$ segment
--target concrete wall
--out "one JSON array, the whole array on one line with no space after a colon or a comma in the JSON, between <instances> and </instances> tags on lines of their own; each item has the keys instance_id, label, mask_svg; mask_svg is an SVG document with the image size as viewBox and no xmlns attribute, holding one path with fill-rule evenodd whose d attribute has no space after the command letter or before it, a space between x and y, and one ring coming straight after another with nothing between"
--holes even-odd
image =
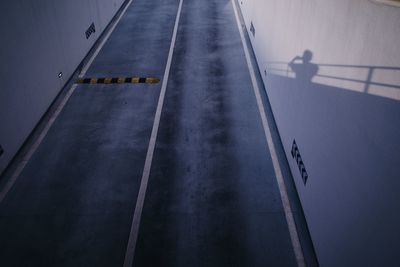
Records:
<instances>
[{"instance_id":1,"label":"concrete wall","mask_svg":"<svg viewBox=\"0 0 400 267\"><path fill-rule=\"evenodd\" d=\"M1 38L0 51L0 144L5 151L0 158L0 173L2 172L33 129L56 96L115 14L125 0L39 0L35 1L13 0L11 1L0 1L0 9L3 13L0 17L0 34ZM96 31L87 40L85 33L93 21ZM61 79L57 76L61 71L63 75Z\"/></svg>"},{"instance_id":2,"label":"concrete wall","mask_svg":"<svg viewBox=\"0 0 400 267\"><path fill-rule=\"evenodd\" d=\"M322 266L399 266L400 212L400 8L382 5L366 0L238 0L241 8L278 127L309 227L319 261ZM291 155L293 139L295 139L309 179L304 185L296 160ZM250 30L253 23L254 35Z\"/></svg>"}]
</instances>

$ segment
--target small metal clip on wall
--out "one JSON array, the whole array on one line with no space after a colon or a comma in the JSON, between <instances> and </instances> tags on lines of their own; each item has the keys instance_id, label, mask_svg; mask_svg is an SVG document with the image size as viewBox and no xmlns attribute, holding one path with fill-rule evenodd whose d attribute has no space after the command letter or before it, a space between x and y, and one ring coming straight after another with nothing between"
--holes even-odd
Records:
<instances>
[{"instance_id":1,"label":"small metal clip on wall","mask_svg":"<svg viewBox=\"0 0 400 267\"><path fill-rule=\"evenodd\" d=\"M250 29L250 33L251 31L254 38L255 36L255 29L253 23L251 22Z\"/></svg>"}]
</instances>

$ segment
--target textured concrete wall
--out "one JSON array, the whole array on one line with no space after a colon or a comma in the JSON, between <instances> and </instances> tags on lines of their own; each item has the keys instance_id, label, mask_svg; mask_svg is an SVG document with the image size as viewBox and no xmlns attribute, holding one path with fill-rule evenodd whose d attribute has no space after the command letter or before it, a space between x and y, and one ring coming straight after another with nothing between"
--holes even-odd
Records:
<instances>
[{"instance_id":1,"label":"textured concrete wall","mask_svg":"<svg viewBox=\"0 0 400 267\"><path fill-rule=\"evenodd\" d=\"M5 151L0 158L0 174L18 150L73 72L90 49L125 0L66 0L60 1L44 0L32 1L14 0L12 1L0 1L0 9L3 13L0 17L0 34L1 38L0 51L1 62L0 67L0 144ZM97 31L87 39L85 33L85 32L93 22ZM64 73L61 79L57 76L60 72Z\"/></svg>"},{"instance_id":2,"label":"textured concrete wall","mask_svg":"<svg viewBox=\"0 0 400 267\"><path fill-rule=\"evenodd\" d=\"M400 261L398 257L400 234L400 90L400 8L379 4L366 0L238 0L245 18L246 24L264 81L309 227L321 266L398 266ZM296 143L309 178L304 185L296 160L291 155L293 139Z\"/></svg>"}]
</instances>

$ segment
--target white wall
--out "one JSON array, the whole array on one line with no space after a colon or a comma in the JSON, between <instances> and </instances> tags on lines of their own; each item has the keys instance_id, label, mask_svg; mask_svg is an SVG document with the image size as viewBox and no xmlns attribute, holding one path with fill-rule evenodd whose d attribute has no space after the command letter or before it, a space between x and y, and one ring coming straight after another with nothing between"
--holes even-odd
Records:
<instances>
[{"instance_id":1,"label":"white wall","mask_svg":"<svg viewBox=\"0 0 400 267\"><path fill-rule=\"evenodd\" d=\"M0 17L0 33L1 39L0 52L0 144L5 152L0 158L0 173L2 172L33 129L56 96L112 18L125 0L62 0L58 1L48 0L27 1L21 0L14 0L10 1L0 1L0 9L2 13ZM97 31L86 40L85 32L93 21ZM58 78L59 72L63 72L63 78Z\"/></svg>"},{"instance_id":2,"label":"white wall","mask_svg":"<svg viewBox=\"0 0 400 267\"><path fill-rule=\"evenodd\" d=\"M255 29L255 37L249 32L277 124L305 214L319 262L323 266L399 266L400 212L400 8L376 4L367 0L239 0L248 31L252 22ZM318 72L311 81L299 72L297 76L287 64L296 56L301 56L306 49L313 53L312 63L298 66L304 74L318 66ZM295 138L309 176L307 183L303 184L296 162L290 152Z\"/></svg>"}]
</instances>

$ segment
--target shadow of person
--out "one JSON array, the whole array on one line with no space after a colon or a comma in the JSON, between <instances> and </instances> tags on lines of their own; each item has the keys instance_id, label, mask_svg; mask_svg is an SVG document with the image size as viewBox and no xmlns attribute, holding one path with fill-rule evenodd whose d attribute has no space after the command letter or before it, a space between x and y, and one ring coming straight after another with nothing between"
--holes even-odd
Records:
<instances>
[{"instance_id":1,"label":"shadow of person","mask_svg":"<svg viewBox=\"0 0 400 267\"><path fill-rule=\"evenodd\" d=\"M306 83L311 83L312 78L318 73L318 65L311 62L313 54L310 50L305 50L302 57L298 56L297 56L291 60L288 64L289 66L295 74L296 78L299 82Z\"/></svg>"}]
</instances>

